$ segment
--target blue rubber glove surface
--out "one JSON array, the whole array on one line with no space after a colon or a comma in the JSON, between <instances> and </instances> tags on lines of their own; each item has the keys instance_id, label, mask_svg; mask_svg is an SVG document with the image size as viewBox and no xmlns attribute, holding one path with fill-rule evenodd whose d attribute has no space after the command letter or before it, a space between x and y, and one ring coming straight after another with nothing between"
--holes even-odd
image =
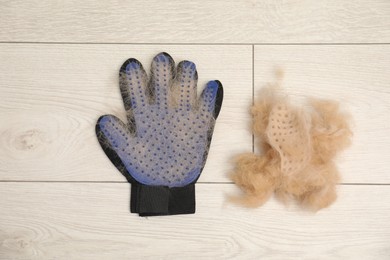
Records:
<instances>
[{"instance_id":1,"label":"blue rubber glove surface","mask_svg":"<svg viewBox=\"0 0 390 260\"><path fill-rule=\"evenodd\" d=\"M151 68L150 80L140 62L134 59L127 60L120 69L120 87L127 115L127 124L113 115L106 115L99 118L96 129L99 141L109 157L119 169L130 181L153 186L181 187L196 182L205 164L214 126L222 104L223 90L220 81L210 81L202 92L199 98L197 94L197 73L195 64L189 61L181 61L176 68L173 59L166 53L161 53L154 57Z\"/></svg>"}]
</instances>

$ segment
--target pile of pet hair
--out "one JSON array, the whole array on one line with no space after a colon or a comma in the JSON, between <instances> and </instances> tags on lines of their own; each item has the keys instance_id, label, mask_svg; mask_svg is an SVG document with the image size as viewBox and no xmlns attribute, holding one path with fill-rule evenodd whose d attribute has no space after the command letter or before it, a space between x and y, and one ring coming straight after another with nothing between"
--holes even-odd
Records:
<instances>
[{"instance_id":1,"label":"pile of pet hair","mask_svg":"<svg viewBox=\"0 0 390 260\"><path fill-rule=\"evenodd\" d=\"M247 153L237 157L235 169L231 176L232 180L244 191L244 196L233 198L234 201L249 207L256 207L264 204L274 193L277 198L286 203L296 201L305 208L315 211L328 206L336 200L336 185L340 179L338 170L333 160L339 152L346 148L351 142L352 133L350 129L348 115L341 111L338 103L334 101L308 98L305 105L300 107L292 105L287 97L279 92L275 85L262 90L260 97L254 104L252 109L253 121L253 132L259 146L259 154Z\"/></svg>"}]
</instances>

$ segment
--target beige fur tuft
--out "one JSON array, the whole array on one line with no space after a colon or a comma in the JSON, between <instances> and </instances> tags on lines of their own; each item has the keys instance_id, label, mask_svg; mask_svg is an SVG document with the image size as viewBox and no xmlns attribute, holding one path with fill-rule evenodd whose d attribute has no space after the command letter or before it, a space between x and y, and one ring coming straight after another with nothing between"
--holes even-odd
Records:
<instances>
[{"instance_id":1,"label":"beige fur tuft","mask_svg":"<svg viewBox=\"0 0 390 260\"><path fill-rule=\"evenodd\" d=\"M236 160L236 167L231 176L232 180L244 191L244 196L231 198L234 202L251 207L262 206L273 194L284 203L288 203L293 199L305 208L316 211L332 204L336 198L336 185L340 178L337 168L332 160L341 151L350 145L352 134L349 125L349 117L340 111L339 104L334 101L310 98L305 109L298 108L290 104L286 97L278 93L276 87L269 87L262 90L260 99L256 101L252 109L253 121L253 133L260 140L259 145L263 154L257 155L250 153L238 156Z\"/></svg>"}]
</instances>

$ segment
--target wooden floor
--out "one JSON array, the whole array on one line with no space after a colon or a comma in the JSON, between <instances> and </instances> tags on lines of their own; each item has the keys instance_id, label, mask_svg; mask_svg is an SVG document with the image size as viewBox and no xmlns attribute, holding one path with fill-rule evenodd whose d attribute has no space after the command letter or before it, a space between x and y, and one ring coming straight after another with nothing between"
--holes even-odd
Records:
<instances>
[{"instance_id":1,"label":"wooden floor","mask_svg":"<svg viewBox=\"0 0 390 260\"><path fill-rule=\"evenodd\" d=\"M337 0L301 1L226 1L177 0L169 1L63 1L33 0L29 1L0 1L0 259L390 259L390 2L386 0L358 1ZM124 118L124 111L118 87L118 69L127 58L134 57L141 61L148 71L153 55L166 50L177 62L186 58L197 63L200 88L209 80L218 79L223 83L225 94L224 104L217 124L207 164L196 186L197 212L193 215L141 218L129 212L130 186L105 156L96 139L94 129L97 118L103 114L112 113ZM272 199L263 207L254 210L238 207L226 201L228 195L239 194L239 189L226 177L233 166L231 159L236 153L252 151L253 145L248 109L261 88L275 80L274 74L276 67L285 71L283 86L297 100L308 95L339 100L353 114L353 146L337 159L343 180L338 186L339 199L330 207L315 214L302 211L294 205L287 207Z\"/></svg>"}]
</instances>

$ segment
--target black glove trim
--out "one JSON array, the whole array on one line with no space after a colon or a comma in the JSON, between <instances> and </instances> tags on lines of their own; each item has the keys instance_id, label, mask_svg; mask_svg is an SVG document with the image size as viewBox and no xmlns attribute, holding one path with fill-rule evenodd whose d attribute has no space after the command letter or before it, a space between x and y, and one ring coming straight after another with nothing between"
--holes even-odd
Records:
<instances>
[{"instance_id":1,"label":"black glove trim","mask_svg":"<svg viewBox=\"0 0 390 260\"><path fill-rule=\"evenodd\" d=\"M139 215L144 217L149 216L172 215L183 214L191 214L195 213L195 184L190 184L183 187L174 187L170 188L166 186L150 186L137 183L133 183L131 188L130 209L132 213L138 213Z\"/></svg>"}]
</instances>

